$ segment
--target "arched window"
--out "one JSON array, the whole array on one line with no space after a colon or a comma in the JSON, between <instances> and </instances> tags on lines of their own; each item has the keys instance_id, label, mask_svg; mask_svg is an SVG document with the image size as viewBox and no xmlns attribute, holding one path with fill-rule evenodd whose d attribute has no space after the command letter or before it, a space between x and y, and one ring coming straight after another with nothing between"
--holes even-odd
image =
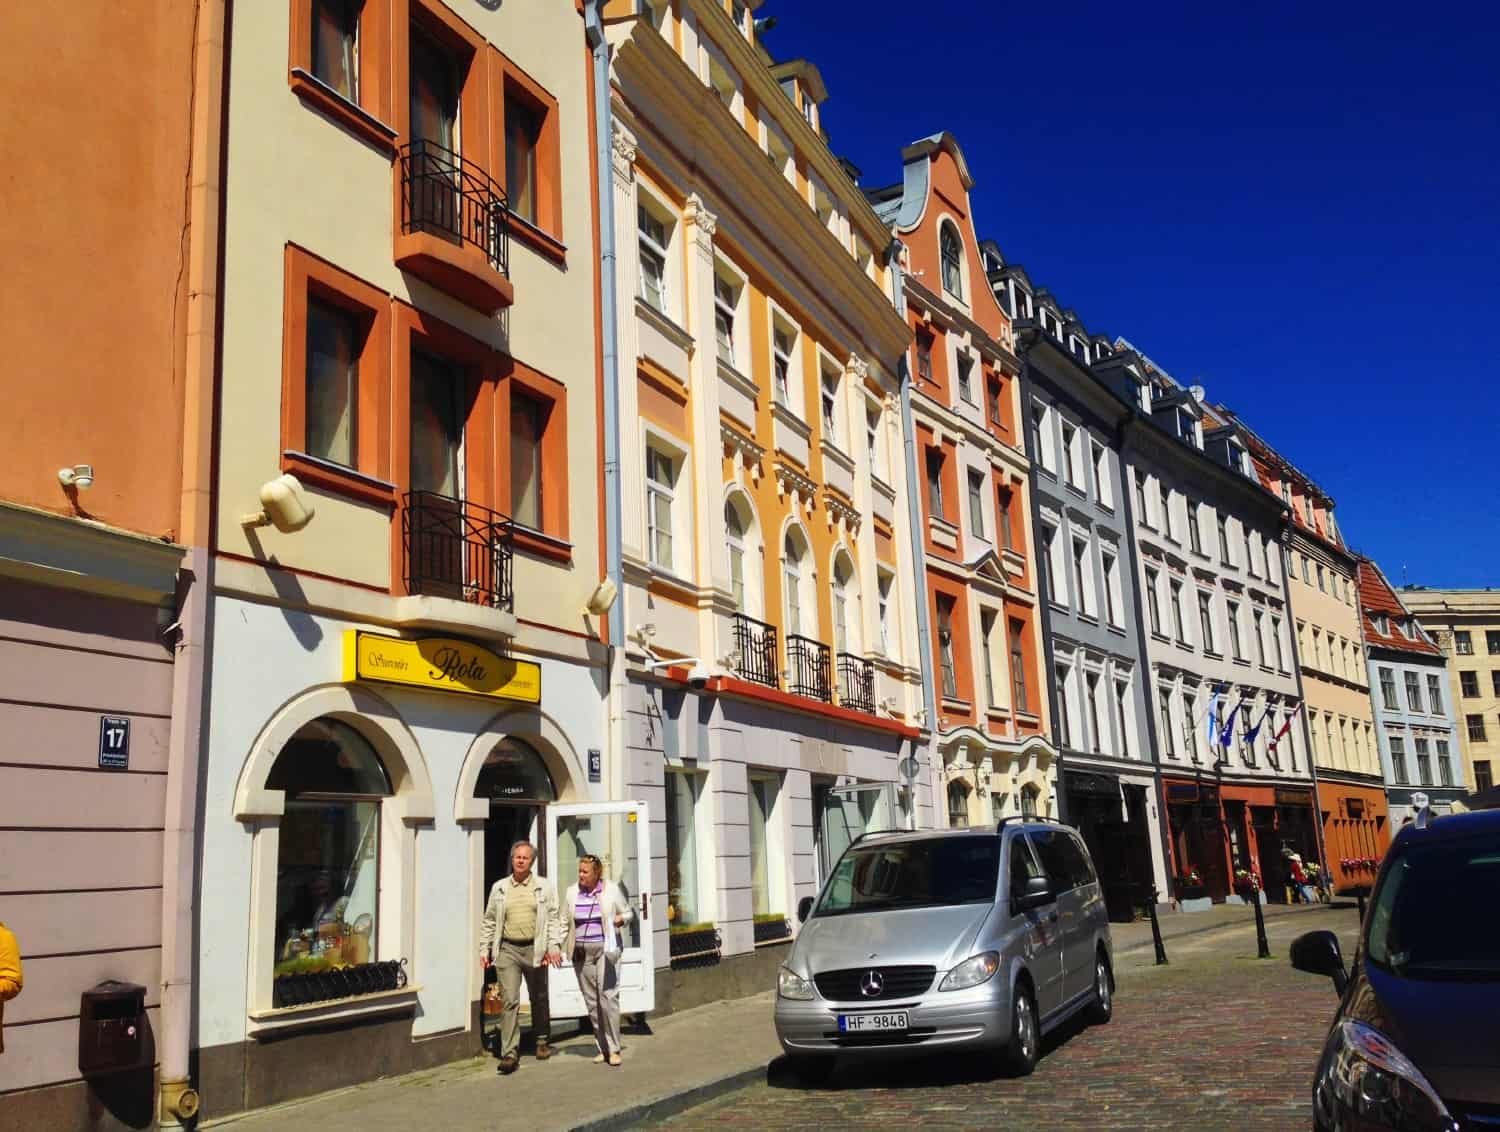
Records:
<instances>
[{"instance_id":1,"label":"arched window","mask_svg":"<svg viewBox=\"0 0 1500 1132\"><path fill-rule=\"evenodd\" d=\"M547 803L557 801L556 788L540 754L528 744L516 738L507 738L500 741L486 757L476 780L475 797L496 801L526 801Z\"/></svg>"},{"instance_id":2,"label":"arched window","mask_svg":"<svg viewBox=\"0 0 1500 1132\"><path fill-rule=\"evenodd\" d=\"M745 552L744 525L738 510L733 501L726 499L724 511L726 537L729 559L731 589L733 594L735 609L741 612L747 612L745 604Z\"/></svg>"},{"instance_id":3,"label":"arched window","mask_svg":"<svg viewBox=\"0 0 1500 1132\"><path fill-rule=\"evenodd\" d=\"M944 290L958 298L963 299L963 275L962 271L963 249L962 241L954 225L950 222L944 222L940 232L940 243L942 282Z\"/></svg>"},{"instance_id":4,"label":"arched window","mask_svg":"<svg viewBox=\"0 0 1500 1132\"><path fill-rule=\"evenodd\" d=\"M320 718L304 725L284 744L268 776L266 787L286 792L278 833L274 975L300 974L375 961L379 881L381 799L393 794L389 775L372 745L353 726L332 718Z\"/></svg>"},{"instance_id":5,"label":"arched window","mask_svg":"<svg viewBox=\"0 0 1500 1132\"><path fill-rule=\"evenodd\" d=\"M1038 817L1038 807L1039 791L1036 786L1028 784L1022 788L1020 795L1021 812L1023 816L1030 818Z\"/></svg>"},{"instance_id":6,"label":"arched window","mask_svg":"<svg viewBox=\"0 0 1500 1132\"><path fill-rule=\"evenodd\" d=\"M798 531L794 528L788 530L784 542L783 567L783 579L786 634L800 635L803 630L803 599L804 541Z\"/></svg>"},{"instance_id":7,"label":"arched window","mask_svg":"<svg viewBox=\"0 0 1500 1132\"><path fill-rule=\"evenodd\" d=\"M858 593L852 560L847 553L841 550L835 557L833 576L833 605L835 648L837 652L859 653L860 649L860 618Z\"/></svg>"},{"instance_id":8,"label":"arched window","mask_svg":"<svg viewBox=\"0 0 1500 1132\"><path fill-rule=\"evenodd\" d=\"M962 828L969 826L968 807L969 786L959 778L948 783L947 790L948 814L950 827Z\"/></svg>"}]
</instances>

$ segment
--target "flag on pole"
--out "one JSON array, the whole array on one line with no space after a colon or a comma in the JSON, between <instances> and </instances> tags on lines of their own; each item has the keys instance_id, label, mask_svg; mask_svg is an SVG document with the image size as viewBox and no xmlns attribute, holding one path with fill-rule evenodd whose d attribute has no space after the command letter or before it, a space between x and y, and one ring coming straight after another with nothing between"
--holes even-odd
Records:
<instances>
[{"instance_id":1,"label":"flag on pole","mask_svg":"<svg viewBox=\"0 0 1500 1132\"><path fill-rule=\"evenodd\" d=\"M1274 754L1280 741L1289 731L1295 718L1302 708L1303 704L1299 702L1288 715L1285 720L1269 741L1269 750Z\"/></svg>"},{"instance_id":2,"label":"flag on pole","mask_svg":"<svg viewBox=\"0 0 1500 1132\"><path fill-rule=\"evenodd\" d=\"M1207 712L1208 732L1208 742L1211 748L1218 742L1219 731L1218 712L1219 703L1226 686L1221 684L1213 690Z\"/></svg>"},{"instance_id":3,"label":"flag on pole","mask_svg":"<svg viewBox=\"0 0 1500 1132\"><path fill-rule=\"evenodd\" d=\"M1260 730L1271 713L1271 706L1267 705L1260 719L1246 732L1244 737L1247 742L1253 744L1258 736Z\"/></svg>"},{"instance_id":4,"label":"flag on pole","mask_svg":"<svg viewBox=\"0 0 1500 1132\"><path fill-rule=\"evenodd\" d=\"M1236 717L1243 703L1243 696L1230 711L1223 724L1218 737L1219 745L1227 749L1233 737L1233 725Z\"/></svg>"}]
</instances>

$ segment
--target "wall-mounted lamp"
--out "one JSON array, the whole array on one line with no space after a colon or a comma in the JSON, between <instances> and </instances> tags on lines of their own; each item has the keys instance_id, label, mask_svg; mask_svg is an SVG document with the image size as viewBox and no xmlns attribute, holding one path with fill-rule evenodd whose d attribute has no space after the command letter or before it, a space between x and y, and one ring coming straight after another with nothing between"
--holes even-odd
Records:
<instances>
[{"instance_id":1,"label":"wall-mounted lamp","mask_svg":"<svg viewBox=\"0 0 1500 1132\"><path fill-rule=\"evenodd\" d=\"M302 530L315 516L315 509L298 480L292 474L284 474L262 485L259 494L262 510L242 516L240 522L245 527L275 526L282 533L291 533Z\"/></svg>"},{"instance_id":2,"label":"wall-mounted lamp","mask_svg":"<svg viewBox=\"0 0 1500 1132\"><path fill-rule=\"evenodd\" d=\"M591 594L586 604L587 612L600 617L609 611L617 597L618 588L613 579L607 578L602 579Z\"/></svg>"},{"instance_id":3,"label":"wall-mounted lamp","mask_svg":"<svg viewBox=\"0 0 1500 1132\"><path fill-rule=\"evenodd\" d=\"M87 489L94 481L94 470L91 464L81 463L70 467L66 467L59 470L57 474L61 484L66 487L75 487L80 490Z\"/></svg>"}]
</instances>

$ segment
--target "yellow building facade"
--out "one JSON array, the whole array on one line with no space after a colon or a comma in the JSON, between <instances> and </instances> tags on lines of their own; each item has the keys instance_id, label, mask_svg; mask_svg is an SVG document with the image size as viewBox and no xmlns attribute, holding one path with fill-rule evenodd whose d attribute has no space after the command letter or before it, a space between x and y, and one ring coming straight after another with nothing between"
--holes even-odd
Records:
<instances>
[{"instance_id":1,"label":"yellow building facade","mask_svg":"<svg viewBox=\"0 0 1500 1132\"><path fill-rule=\"evenodd\" d=\"M1409 585L1399 591L1402 600L1447 655L1453 710L1463 755L1464 781L1471 793L1492 789L1500 766L1500 592L1488 590L1436 589Z\"/></svg>"}]
</instances>

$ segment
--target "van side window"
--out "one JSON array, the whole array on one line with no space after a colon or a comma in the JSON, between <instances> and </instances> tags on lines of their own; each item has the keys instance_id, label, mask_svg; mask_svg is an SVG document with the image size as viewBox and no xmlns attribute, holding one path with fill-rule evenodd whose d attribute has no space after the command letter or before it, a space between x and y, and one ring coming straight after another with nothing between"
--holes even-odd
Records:
<instances>
[{"instance_id":1,"label":"van side window","mask_svg":"<svg viewBox=\"0 0 1500 1132\"><path fill-rule=\"evenodd\" d=\"M1067 858L1075 887L1081 887L1095 883L1097 879L1095 875L1088 856L1075 836L1069 834L1061 835L1057 837L1063 844L1063 854Z\"/></svg>"},{"instance_id":2,"label":"van side window","mask_svg":"<svg viewBox=\"0 0 1500 1132\"><path fill-rule=\"evenodd\" d=\"M1009 852L1010 862L1010 891L1013 898L1018 898L1024 894L1027 881L1034 877L1041 877L1045 875L1034 854L1030 852L1023 836L1017 835L1011 839Z\"/></svg>"},{"instance_id":3,"label":"van side window","mask_svg":"<svg viewBox=\"0 0 1500 1132\"><path fill-rule=\"evenodd\" d=\"M1069 852L1070 847L1076 851L1076 846L1071 846L1069 836L1061 831L1047 830L1032 830L1025 835L1030 842L1043 866L1054 894L1060 895L1073 889L1078 882L1075 877L1074 864Z\"/></svg>"}]
</instances>

